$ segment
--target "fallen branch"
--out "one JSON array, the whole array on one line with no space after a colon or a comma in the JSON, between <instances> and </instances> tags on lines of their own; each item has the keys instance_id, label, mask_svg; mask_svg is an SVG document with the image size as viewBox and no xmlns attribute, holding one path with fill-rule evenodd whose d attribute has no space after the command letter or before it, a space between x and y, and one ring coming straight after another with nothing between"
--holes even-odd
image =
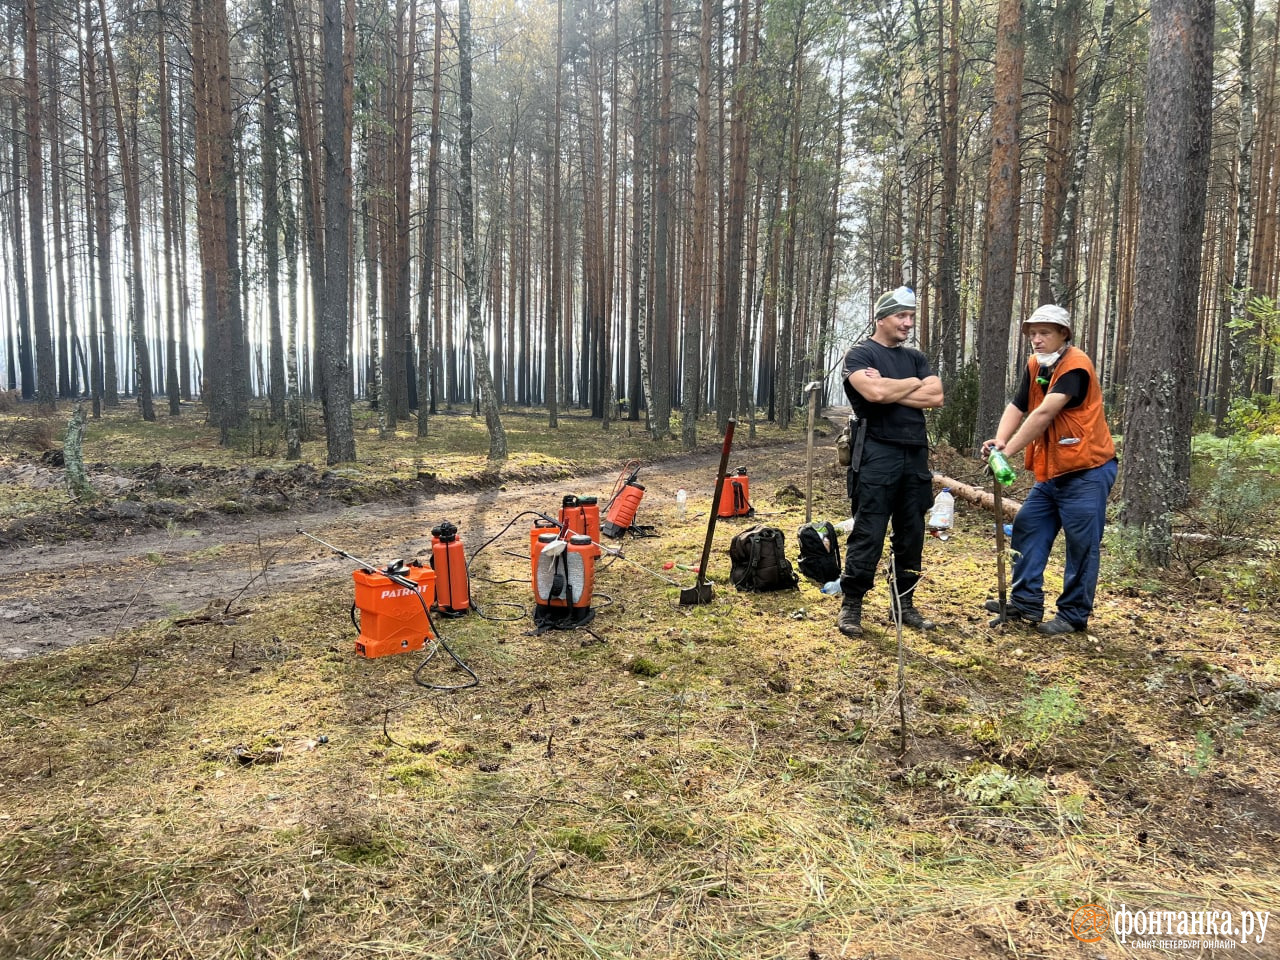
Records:
<instances>
[{"instance_id":1,"label":"fallen branch","mask_svg":"<svg viewBox=\"0 0 1280 960\"><path fill-rule=\"evenodd\" d=\"M944 487L948 487L956 498L978 506L987 512L995 512L994 497L992 493L941 474L934 474L932 480L934 489L939 490ZM1002 496L1002 507L1005 520L1012 521L1020 508L1021 502Z\"/></svg>"}]
</instances>

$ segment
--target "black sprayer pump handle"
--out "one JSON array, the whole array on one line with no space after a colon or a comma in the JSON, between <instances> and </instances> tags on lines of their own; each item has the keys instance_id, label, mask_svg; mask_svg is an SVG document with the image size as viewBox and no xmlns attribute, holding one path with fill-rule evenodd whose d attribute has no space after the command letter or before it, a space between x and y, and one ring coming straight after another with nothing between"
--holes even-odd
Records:
<instances>
[{"instance_id":1,"label":"black sprayer pump handle","mask_svg":"<svg viewBox=\"0 0 1280 960\"><path fill-rule=\"evenodd\" d=\"M697 585L704 582L709 561L720 500L723 490L736 422L736 419L729 419L723 443L717 478L701 560L697 573Z\"/></svg>"}]
</instances>

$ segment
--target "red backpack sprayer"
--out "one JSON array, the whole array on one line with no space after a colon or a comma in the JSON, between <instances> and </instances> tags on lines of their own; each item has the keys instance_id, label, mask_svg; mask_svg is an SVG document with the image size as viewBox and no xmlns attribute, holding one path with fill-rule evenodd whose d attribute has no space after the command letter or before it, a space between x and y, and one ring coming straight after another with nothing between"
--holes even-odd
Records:
<instances>
[{"instance_id":1,"label":"red backpack sprayer","mask_svg":"<svg viewBox=\"0 0 1280 960\"><path fill-rule=\"evenodd\" d=\"M407 564L402 560L396 560L381 569L311 534L299 527L296 531L356 565L353 575L355 591L350 617L358 632L354 650L362 657L373 658L419 650L432 640L431 651L414 672L415 682L430 689L444 691L462 690L477 685L480 680L467 664L457 656L435 629L429 614L438 578L437 572L414 562ZM421 672L441 647L470 678L469 682L451 687L424 683L420 678Z\"/></svg>"},{"instance_id":2,"label":"red backpack sprayer","mask_svg":"<svg viewBox=\"0 0 1280 960\"><path fill-rule=\"evenodd\" d=\"M619 538L629 531L639 535L645 535L651 528L637 526L634 522L638 508L646 488L637 482L639 463L633 460L625 465L606 509L605 518L601 525L601 533L612 538ZM622 478L628 468L632 468L628 477Z\"/></svg>"}]
</instances>

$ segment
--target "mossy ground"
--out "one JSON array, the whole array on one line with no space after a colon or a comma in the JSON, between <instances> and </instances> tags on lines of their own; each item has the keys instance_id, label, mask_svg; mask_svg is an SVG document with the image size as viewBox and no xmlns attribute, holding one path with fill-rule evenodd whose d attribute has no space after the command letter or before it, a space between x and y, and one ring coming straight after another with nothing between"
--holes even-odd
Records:
<instances>
[{"instance_id":1,"label":"mossy ground","mask_svg":"<svg viewBox=\"0 0 1280 960\"><path fill-rule=\"evenodd\" d=\"M1275 618L1237 601L1198 599L1193 585L1157 575L1144 590L1110 548L1091 632L1050 640L1018 627L989 628L980 607L996 581L991 522L963 503L950 541L928 540L918 604L940 623L931 634L903 633L906 729L899 727L898 644L882 580L867 602L868 635L852 642L834 631L836 601L805 581L798 591L748 596L727 587L727 541L746 521L720 523L709 569L715 595L710 605L679 606L678 595L694 576L664 563L697 564L710 500L708 469L643 460L648 489L639 518L659 535L620 541L624 556L599 563L590 629L530 635L526 521L472 557L471 586L481 613L435 621L439 632L482 682L454 694L419 686L464 681L444 650L365 660L354 655L349 572L281 583L232 619L168 618L58 653L0 667L0 955L38 958L299 957L975 958L1132 956L1114 937L1086 945L1070 934L1072 911L1086 903L1156 909L1271 909L1277 901L1279 666ZM761 521L784 529L791 552L804 512L804 445L740 449ZM815 476L814 517L839 519L846 508L826 437ZM595 441L596 456L624 459L631 451ZM675 488L690 489L688 516L676 516ZM1272 941L1233 955L1276 956ZM555 501L523 506L554 513Z\"/></svg>"}]
</instances>

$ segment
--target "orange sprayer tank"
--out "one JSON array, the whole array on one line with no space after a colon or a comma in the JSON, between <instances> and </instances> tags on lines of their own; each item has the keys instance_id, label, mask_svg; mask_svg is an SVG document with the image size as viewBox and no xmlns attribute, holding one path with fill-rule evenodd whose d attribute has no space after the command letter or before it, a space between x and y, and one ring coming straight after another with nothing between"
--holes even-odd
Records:
<instances>
[{"instance_id":1,"label":"orange sprayer tank","mask_svg":"<svg viewBox=\"0 0 1280 960\"><path fill-rule=\"evenodd\" d=\"M360 611L359 634L354 648L360 656L372 658L422 649L426 639L433 636L426 612L433 602L436 573L428 567L413 564L399 571L404 577L416 584L416 591L397 583L381 572L354 571L355 594L354 605Z\"/></svg>"},{"instance_id":2,"label":"orange sprayer tank","mask_svg":"<svg viewBox=\"0 0 1280 960\"><path fill-rule=\"evenodd\" d=\"M533 569L532 585L535 597L534 622L540 626L576 625L587 622L593 615L590 606L594 585L594 563L598 548L587 535L573 534L566 542L553 533L542 533L537 536L532 557Z\"/></svg>"},{"instance_id":3,"label":"orange sprayer tank","mask_svg":"<svg viewBox=\"0 0 1280 960\"><path fill-rule=\"evenodd\" d=\"M605 519L601 526L602 533L614 538L621 537L632 525L645 490L644 486L629 479L612 501L606 513Z\"/></svg>"},{"instance_id":4,"label":"orange sprayer tank","mask_svg":"<svg viewBox=\"0 0 1280 960\"><path fill-rule=\"evenodd\" d=\"M439 611L448 615L459 616L470 610L469 577L462 538L458 535L457 527L449 521L445 521L432 529L432 564L436 577L436 600Z\"/></svg>"},{"instance_id":5,"label":"orange sprayer tank","mask_svg":"<svg viewBox=\"0 0 1280 960\"><path fill-rule=\"evenodd\" d=\"M749 482L746 469L740 467L732 474L726 476L717 509L717 517L725 517L748 516L753 512L749 499Z\"/></svg>"},{"instance_id":6,"label":"orange sprayer tank","mask_svg":"<svg viewBox=\"0 0 1280 960\"><path fill-rule=\"evenodd\" d=\"M536 582L538 559L543 545L560 538L560 527L540 519L535 521L530 533L530 553L532 569L532 582Z\"/></svg>"},{"instance_id":7,"label":"orange sprayer tank","mask_svg":"<svg viewBox=\"0 0 1280 960\"><path fill-rule=\"evenodd\" d=\"M598 500L594 497L579 497L572 495L565 495L558 519L570 532L585 535L598 544L601 536L601 527ZM601 552L597 546L597 557Z\"/></svg>"}]
</instances>

